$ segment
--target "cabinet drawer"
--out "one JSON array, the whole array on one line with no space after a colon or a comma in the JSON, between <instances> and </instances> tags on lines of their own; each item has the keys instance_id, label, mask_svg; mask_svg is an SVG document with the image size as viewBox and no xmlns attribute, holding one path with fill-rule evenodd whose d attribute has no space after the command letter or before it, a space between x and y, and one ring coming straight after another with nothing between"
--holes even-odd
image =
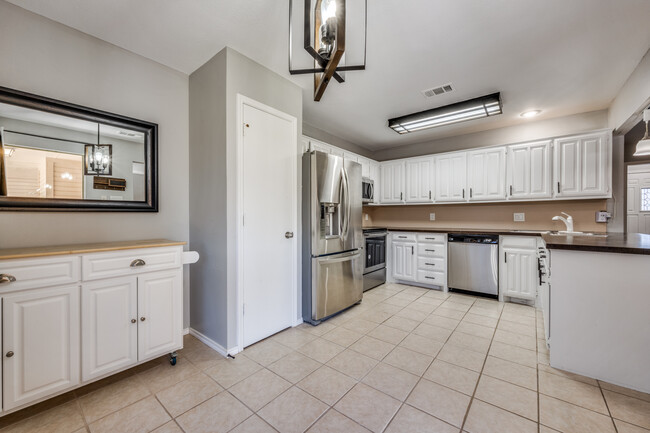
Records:
<instances>
[{"instance_id":1,"label":"cabinet drawer","mask_svg":"<svg viewBox=\"0 0 650 433\"><path fill-rule=\"evenodd\" d=\"M446 272L445 265L445 261L443 258L425 257L418 257L418 264L417 268L420 270L432 271L441 272Z\"/></svg>"},{"instance_id":2,"label":"cabinet drawer","mask_svg":"<svg viewBox=\"0 0 650 433\"><path fill-rule=\"evenodd\" d=\"M427 243L440 243L444 244L446 241L446 234L442 233L436 233L438 234L431 233L427 233L429 234L418 234L417 236L417 240L418 242Z\"/></svg>"},{"instance_id":3,"label":"cabinet drawer","mask_svg":"<svg viewBox=\"0 0 650 433\"><path fill-rule=\"evenodd\" d=\"M67 256L27 259L21 259L0 261L0 274L5 274L16 279L12 282L0 283L0 290L5 291L12 290L10 291L38 288L73 283L80 280L80 256Z\"/></svg>"},{"instance_id":4,"label":"cabinet drawer","mask_svg":"<svg viewBox=\"0 0 650 433\"><path fill-rule=\"evenodd\" d=\"M416 240L416 234L412 233L393 232L392 235L392 239L393 241L406 242L415 242Z\"/></svg>"},{"instance_id":5,"label":"cabinet drawer","mask_svg":"<svg viewBox=\"0 0 650 433\"><path fill-rule=\"evenodd\" d=\"M446 257L446 248L444 245L436 244L424 244L418 243L417 249L419 257L438 257L442 258Z\"/></svg>"},{"instance_id":6,"label":"cabinet drawer","mask_svg":"<svg viewBox=\"0 0 650 433\"><path fill-rule=\"evenodd\" d=\"M136 249L123 251L91 254L83 256L82 263L82 272L83 280L90 280L127 275L132 275L146 272L155 271L180 267L182 264L181 258L182 252L181 248L173 247L159 248ZM136 264L144 262L141 266Z\"/></svg>"},{"instance_id":7,"label":"cabinet drawer","mask_svg":"<svg viewBox=\"0 0 650 433\"><path fill-rule=\"evenodd\" d=\"M444 272L427 271L423 270L417 270L417 281L421 283L428 284L445 286L446 276Z\"/></svg>"}]
</instances>

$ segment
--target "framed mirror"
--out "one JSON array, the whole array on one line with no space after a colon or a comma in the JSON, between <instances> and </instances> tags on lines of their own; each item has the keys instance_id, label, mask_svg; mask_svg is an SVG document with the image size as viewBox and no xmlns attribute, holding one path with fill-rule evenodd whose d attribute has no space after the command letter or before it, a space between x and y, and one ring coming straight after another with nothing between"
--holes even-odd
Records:
<instances>
[{"instance_id":1,"label":"framed mirror","mask_svg":"<svg viewBox=\"0 0 650 433\"><path fill-rule=\"evenodd\" d=\"M158 128L156 124L6 88L0 86L0 210L9 211L125 211L158 212L158 159L157 150Z\"/></svg>"}]
</instances>

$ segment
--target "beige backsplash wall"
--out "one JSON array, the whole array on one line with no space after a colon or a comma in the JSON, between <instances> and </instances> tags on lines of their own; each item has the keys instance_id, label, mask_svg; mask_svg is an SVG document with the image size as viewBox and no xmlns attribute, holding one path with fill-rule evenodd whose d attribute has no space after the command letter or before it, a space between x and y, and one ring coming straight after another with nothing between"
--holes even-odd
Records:
<instances>
[{"instance_id":1,"label":"beige backsplash wall","mask_svg":"<svg viewBox=\"0 0 650 433\"><path fill-rule=\"evenodd\" d=\"M575 231L596 231L603 232L607 231L607 224L595 222L595 211L606 210L606 200L577 200L571 201L530 202L516 203L456 204L385 206L364 206L363 210L364 216L363 227L418 227L472 229L490 229L565 230L565 223L552 221L552 217L563 211L573 216ZM513 215L515 213L525 213L525 222L513 222ZM436 213L436 221L429 221L429 213Z\"/></svg>"}]
</instances>

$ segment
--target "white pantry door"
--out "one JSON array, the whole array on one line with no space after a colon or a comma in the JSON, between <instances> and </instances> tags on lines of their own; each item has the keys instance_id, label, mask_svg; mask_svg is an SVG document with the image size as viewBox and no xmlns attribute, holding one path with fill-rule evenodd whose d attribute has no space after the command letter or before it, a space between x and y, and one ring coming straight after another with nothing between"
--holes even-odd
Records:
<instances>
[{"instance_id":1,"label":"white pantry door","mask_svg":"<svg viewBox=\"0 0 650 433\"><path fill-rule=\"evenodd\" d=\"M650 164L644 164L642 165L634 165L628 166L627 205L627 233L641 233L650 234Z\"/></svg>"},{"instance_id":2,"label":"white pantry door","mask_svg":"<svg viewBox=\"0 0 650 433\"><path fill-rule=\"evenodd\" d=\"M243 219L242 244L243 249L241 271L243 294L243 348L291 326L295 290L297 290L297 259L296 255L297 229L297 152L295 123L288 116L254 107L243 102L243 148L241 153L243 160Z\"/></svg>"}]
</instances>

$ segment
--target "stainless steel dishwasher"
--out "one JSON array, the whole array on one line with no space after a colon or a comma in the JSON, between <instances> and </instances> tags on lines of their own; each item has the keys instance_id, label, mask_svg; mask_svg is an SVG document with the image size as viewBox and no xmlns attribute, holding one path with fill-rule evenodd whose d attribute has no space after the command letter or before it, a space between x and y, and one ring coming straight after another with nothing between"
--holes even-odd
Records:
<instances>
[{"instance_id":1,"label":"stainless steel dishwasher","mask_svg":"<svg viewBox=\"0 0 650 433\"><path fill-rule=\"evenodd\" d=\"M498 249L499 237L494 235L478 235L448 234L448 288L481 293L495 296L498 295Z\"/></svg>"}]
</instances>

